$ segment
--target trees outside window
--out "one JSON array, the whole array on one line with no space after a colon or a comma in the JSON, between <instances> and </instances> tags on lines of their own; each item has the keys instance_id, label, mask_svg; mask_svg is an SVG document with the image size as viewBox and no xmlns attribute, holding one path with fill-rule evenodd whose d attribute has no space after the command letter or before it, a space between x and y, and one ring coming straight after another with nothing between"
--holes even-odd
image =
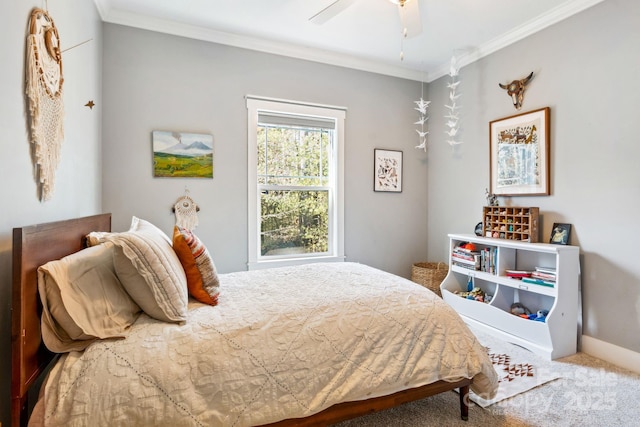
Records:
<instances>
[{"instance_id":1,"label":"trees outside window","mask_svg":"<svg viewBox=\"0 0 640 427\"><path fill-rule=\"evenodd\" d=\"M343 244L342 147L344 110L335 108L249 98L247 104L249 115L248 149L249 155L249 269L268 266L296 264L313 261L340 260L344 258Z\"/></svg>"}]
</instances>

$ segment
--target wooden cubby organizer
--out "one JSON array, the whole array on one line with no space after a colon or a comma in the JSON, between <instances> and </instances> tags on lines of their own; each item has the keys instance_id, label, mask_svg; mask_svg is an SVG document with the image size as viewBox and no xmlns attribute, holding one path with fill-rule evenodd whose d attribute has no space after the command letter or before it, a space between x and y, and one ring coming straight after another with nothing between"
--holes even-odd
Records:
<instances>
[{"instance_id":1,"label":"wooden cubby organizer","mask_svg":"<svg viewBox=\"0 0 640 427\"><path fill-rule=\"evenodd\" d=\"M532 243L462 234L450 234L449 271L440 286L443 299L460 314L465 322L493 335L526 348L549 359L555 359L576 353L577 349L579 289L580 278L579 250L577 246ZM492 253L491 268L481 272L482 264L476 267L457 262L450 255L463 243L474 243L475 251ZM536 267L555 270L555 283L550 286L529 283L507 276L506 270L533 271ZM511 313L511 304L520 302L535 314L539 310L548 310L545 321L525 319ZM474 287L478 287L487 295L491 295L490 303L464 298L455 292L466 292L470 278Z\"/></svg>"},{"instance_id":2,"label":"wooden cubby organizer","mask_svg":"<svg viewBox=\"0 0 640 427\"><path fill-rule=\"evenodd\" d=\"M492 206L485 206L483 209L483 229L485 237L489 237L530 242L538 242L539 231L538 230L538 223L539 207L514 207Z\"/></svg>"}]
</instances>

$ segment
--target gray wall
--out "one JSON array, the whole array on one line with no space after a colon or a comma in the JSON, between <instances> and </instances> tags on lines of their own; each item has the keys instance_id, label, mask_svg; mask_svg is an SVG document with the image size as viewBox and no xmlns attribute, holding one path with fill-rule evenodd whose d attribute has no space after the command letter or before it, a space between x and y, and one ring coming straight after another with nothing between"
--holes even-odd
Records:
<instances>
[{"instance_id":1,"label":"gray wall","mask_svg":"<svg viewBox=\"0 0 640 427\"><path fill-rule=\"evenodd\" d=\"M104 84L103 207L114 214L114 230L127 229L132 215L148 219L170 234L175 220L170 208L187 188L200 208L197 233L207 246L221 272L245 270L247 261L247 113L244 96L248 94L347 107L345 131L345 252L349 261L362 262L409 278L412 263L426 259L427 170L424 152L414 149L419 140L415 128L414 100L420 97L420 83L352 70L110 24L104 24ZM214 179L153 178L151 136L153 130L185 131L211 133L214 139ZM404 150L404 184L402 193L373 193L373 152L374 148Z\"/></svg>"},{"instance_id":2,"label":"gray wall","mask_svg":"<svg viewBox=\"0 0 640 427\"><path fill-rule=\"evenodd\" d=\"M49 2L49 11L58 29L63 49L89 39L93 41L63 53L65 120L65 138L62 149L62 159L57 171L56 188L52 200L43 203L39 202L32 170L25 111L24 79L25 48L29 17L32 7L43 7L44 1L3 1L0 6L0 32L2 39L0 46L0 156L2 160L0 194L1 205L0 210L0 422L6 426L10 425L11 260L12 228L31 224L94 214L100 212L101 192L100 142L101 138L101 94L102 26L93 2L71 0L63 2ZM92 111L83 105L91 98L98 104Z\"/></svg>"},{"instance_id":3,"label":"gray wall","mask_svg":"<svg viewBox=\"0 0 640 427\"><path fill-rule=\"evenodd\" d=\"M638 132L640 81L640 3L634 0L608 0L600 4L462 69L459 86L464 144L452 151L444 141L444 113L442 108L448 95L446 76L430 84L431 118L431 162L428 169L428 253L433 260L446 258L448 232L473 232L474 225L481 220L485 188L489 186L488 125L490 121L517 113L506 93L497 86L534 71L535 75L526 92L522 112L549 106L551 111L551 196L500 198L501 205L539 206L542 215L541 240L548 241L553 222L572 223L571 243L581 247L584 334L640 353L640 274L638 270L637 243L640 237L640 227L637 222L640 209L640 146Z\"/></svg>"}]
</instances>

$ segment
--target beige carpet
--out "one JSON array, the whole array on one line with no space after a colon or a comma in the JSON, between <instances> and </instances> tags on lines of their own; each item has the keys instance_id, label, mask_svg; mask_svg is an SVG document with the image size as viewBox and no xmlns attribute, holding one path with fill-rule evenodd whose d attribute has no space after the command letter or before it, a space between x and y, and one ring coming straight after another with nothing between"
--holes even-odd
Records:
<instances>
[{"instance_id":1,"label":"beige carpet","mask_svg":"<svg viewBox=\"0 0 640 427\"><path fill-rule=\"evenodd\" d=\"M495 338L474 330L483 345L490 343L493 352L505 353L520 360L525 358L532 364L548 370L559 378L484 408L472 403L469 410L469 421L460 421L458 395L453 391L338 424L341 427L368 427L387 426L392 427L471 426L577 426L581 427L600 426L623 427L640 425L640 419L635 411L640 395L640 376L582 353L549 362L522 348L502 341L496 342Z\"/></svg>"}]
</instances>

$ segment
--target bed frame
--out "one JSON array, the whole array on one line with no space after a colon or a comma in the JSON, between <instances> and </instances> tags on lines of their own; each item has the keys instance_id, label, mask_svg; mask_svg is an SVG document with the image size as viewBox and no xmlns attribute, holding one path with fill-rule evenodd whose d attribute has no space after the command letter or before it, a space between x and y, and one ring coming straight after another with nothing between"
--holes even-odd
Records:
<instances>
[{"instance_id":1,"label":"bed frame","mask_svg":"<svg viewBox=\"0 0 640 427\"><path fill-rule=\"evenodd\" d=\"M41 338L40 319L42 308L39 298L37 286L37 268L49 261L58 259L81 250L85 247L84 237L91 231L111 231L111 214L100 214L92 216L13 229L13 285L12 308L12 350L11 421L13 427L27 426L29 411L29 391L43 375L56 356L45 348ZM471 379L464 379L457 382L448 382L442 381L380 397L360 401L340 403L307 418L283 420L268 426L297 426L326 425L386 409L405 403L459 388L461 419L468 420L468 396Z\"/></svg>"}]
</instances>

